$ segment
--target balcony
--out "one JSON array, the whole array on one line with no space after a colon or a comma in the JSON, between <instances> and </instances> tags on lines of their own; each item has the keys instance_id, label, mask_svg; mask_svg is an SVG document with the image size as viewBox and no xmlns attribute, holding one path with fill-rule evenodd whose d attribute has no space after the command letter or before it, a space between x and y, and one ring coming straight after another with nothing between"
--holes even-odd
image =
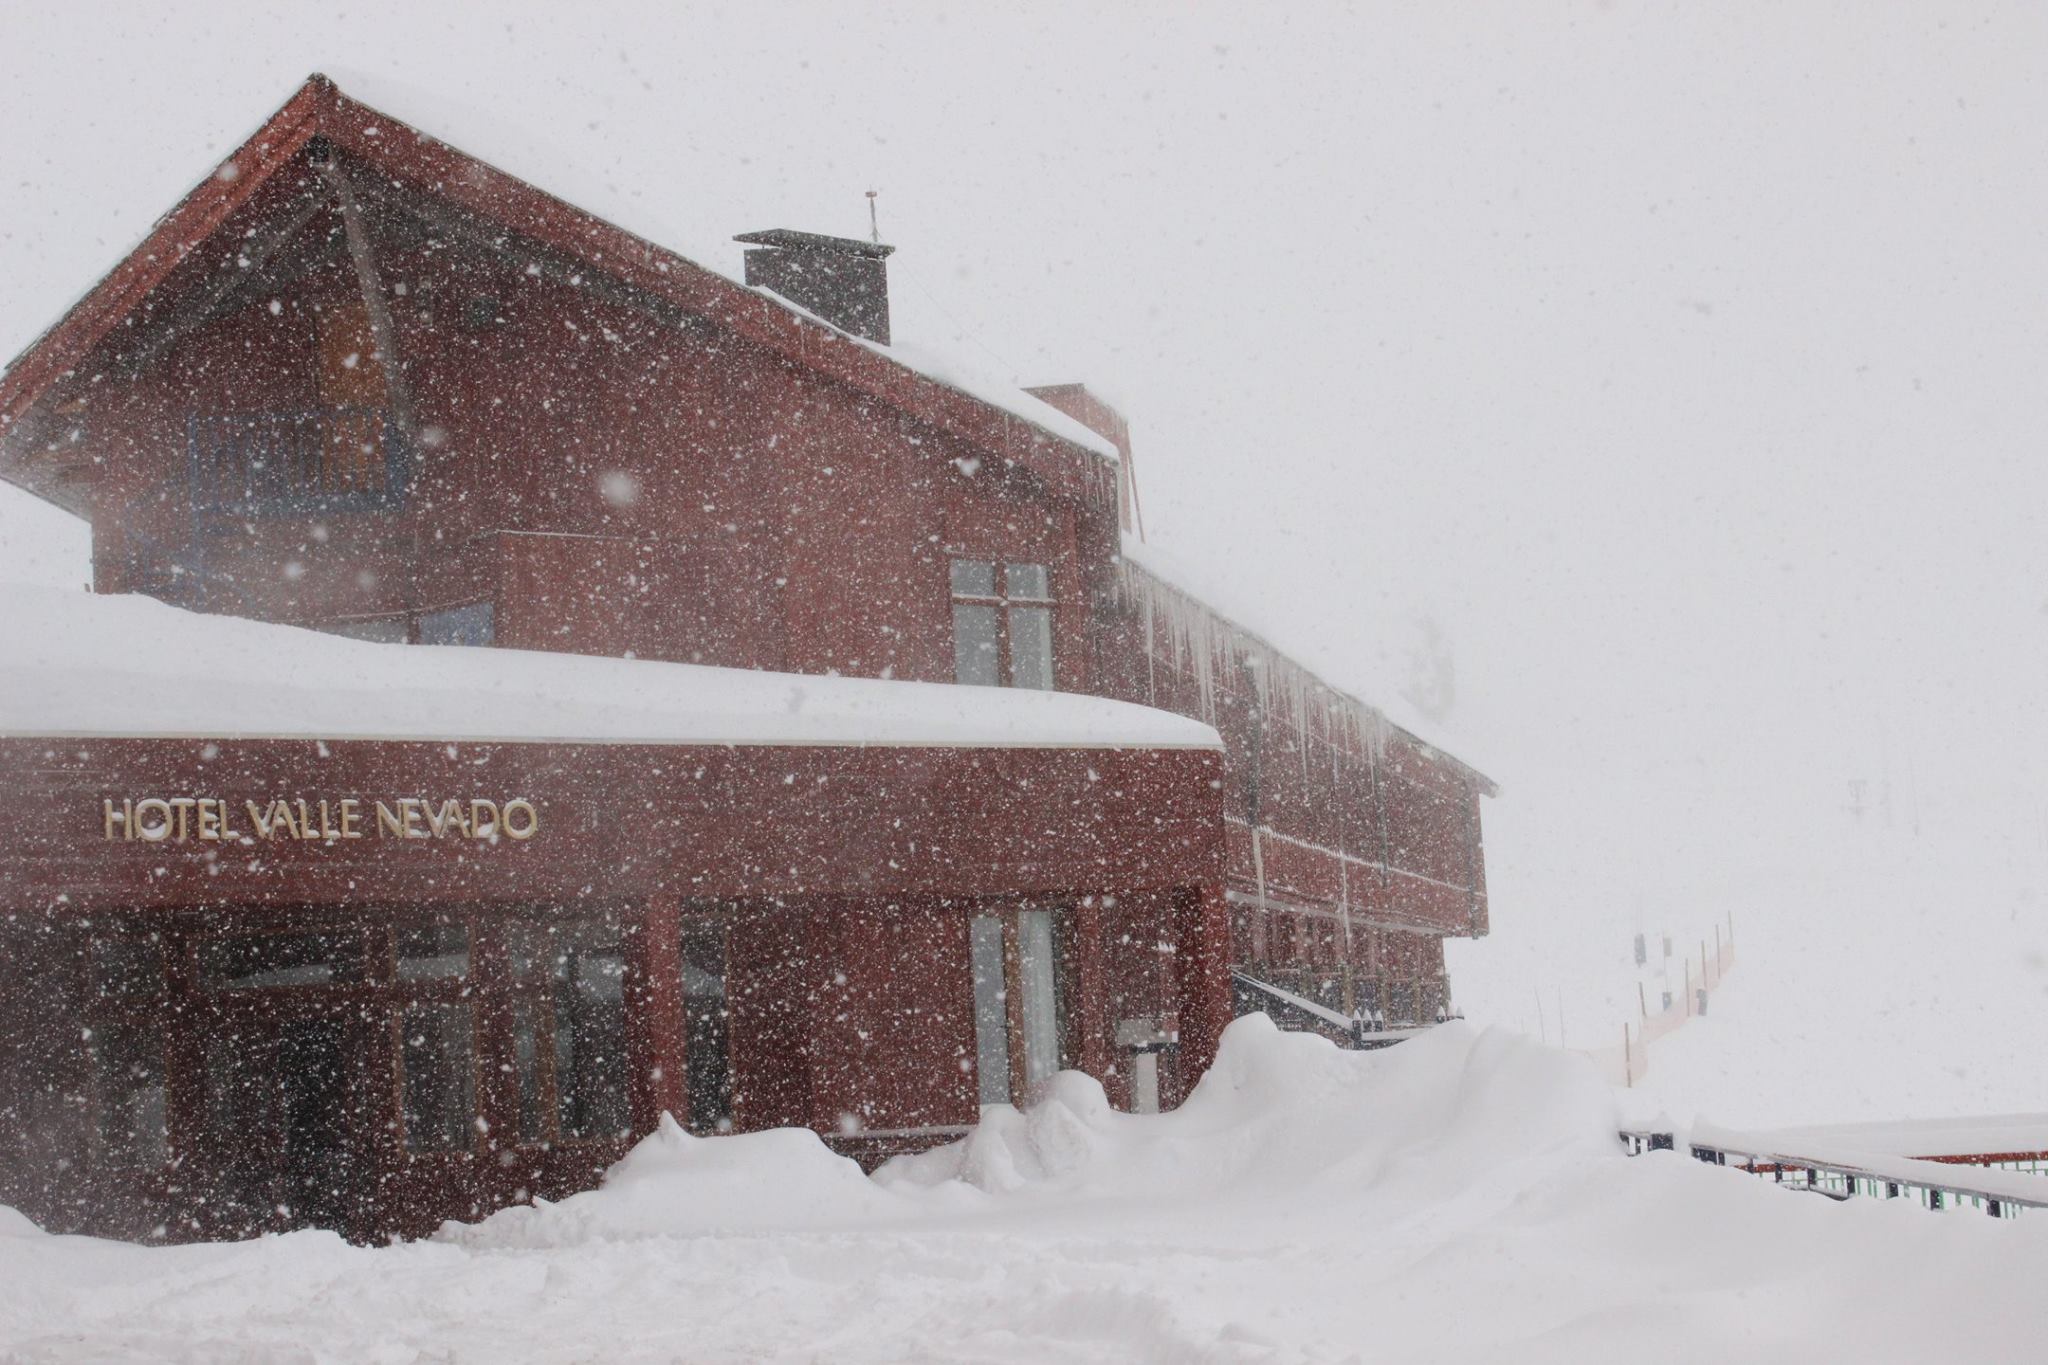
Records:
<instances>
[{"instance_id":1,"label":"balcony","mask_svg":"<svg viewBox=\"0 0 2048 1365\"><path fill-rule=\"evenodd\" d=\"M191 415L187 422L189 476L194 510L204 515L254 519L368 511L395 507L402 502L409 482L410 458L403 439L384 408L336 407L306 411Z\"/></svg>"}]
</instances>

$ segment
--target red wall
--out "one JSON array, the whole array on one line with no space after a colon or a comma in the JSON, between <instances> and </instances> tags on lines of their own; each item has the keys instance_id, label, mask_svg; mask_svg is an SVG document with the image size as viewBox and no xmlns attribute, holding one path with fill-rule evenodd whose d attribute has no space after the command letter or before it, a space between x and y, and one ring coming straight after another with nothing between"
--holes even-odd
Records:
<instances>
[{"instance_id":1,"label":"red wall","mask_svg":"<svg viewBox=\"0 0 2048 1365\"><path fill-rule=\"evenodd\" d=\"M647 1132L663 1109L685 1114L677 942L682 918L709 916L725 927L736 1126L810 1125L860 1151L889 1151L899 1130L965 1125L976 1119L968 917L1023 902L1066 908L1071 1062L1097 1073L1120 1103L1129 1099L1113 1038L1116 1020L1137 1015L1178 1019L1183 1042L1168 1101L1206 1065L1230 1009L1220 933L1219 758L1214 752L605 746L343 742L0 739L0 751L0 1117L0 1196L55 1226L145 1234L154 1221L191 1216L175 1174L124 1183L97 1169L77 1130L80 1036L101 1005L82 990L83 933L118 921L156 923L189 963L193 944L224 927L347 925L377 934L422 913L458 913L475 926L480 1111L492 1133L512 1133L515 1101L494 1063L510 1043L500 928L515 921L616 914L628 933L634 1132ZM405 796L530 800L541 823L532 839L200 841L108 840L104 802L177 796L225 800L241 835L253 828L242 802L326 798L337 824L341 797L392 803ZM535 1190L556 1195L587 1185L623 1147L572 1143L495 1163L500 1140L482 1136L467 1155L417 1157L368 1120L377 1191L357 1232L424 1232L445 1216L469 1217ZM160 1021L172 1043L172 1088L197 1086L196 1027L221 1003L199 993ZM332 987L323 1004L381 1016L392 987ZM390 1036L373 1030L362 1074L391 1074ZM234 1231L199 1219L180 1236Z\"/></svg>"},{"instance_id":2,"label":"red wall","mask_svg":"<svg viewBox=\"0 0 2048 1365\"><path fill-rule=\"evenodd\" d=\"M430 439L408 509L217 526L205 538L204 575L168 573L167 559L194 536L184 488L183 424L188 413L306 409L322 401L321 319L360 297L332 224L317 220L278 278L128 376L105 374L80 422L81 440L104 450L95 541L102 590L140 589L214 609L303 623L491 598L500 644L803 671L947 681L953 674L948 554L1047 563L1058 602L1055 650L1059 686L1145 702L1213 722L1229 744L1232 884L1252 894L1250 774L1255 765L1268 901L1350 921L1349 936L1265 923L1281 910L1241 909L1237 938L1257 965L1306 986L1336 970L1375 971L1362 929L1432 936L1487 931L1477 775L1398 731L1362 735L1313 706L1305 717L1253 706L1238 661L1242 636L1220 621L1206 666L1156 635L1149 651L1117 552L1114 480L1094 493L1059 487L713 323L655 317L552 256L484 253L385 215L374 232L418 427Z\"/></svg>"}]
</instances>

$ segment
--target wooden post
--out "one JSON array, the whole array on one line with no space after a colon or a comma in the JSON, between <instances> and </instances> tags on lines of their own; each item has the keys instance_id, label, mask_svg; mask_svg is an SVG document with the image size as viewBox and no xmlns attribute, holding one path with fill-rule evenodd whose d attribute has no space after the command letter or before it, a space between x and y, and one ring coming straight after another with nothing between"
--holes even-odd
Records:
<instances>
[{"instance_id":1,"label":"wooden post","mask_svg":"<svg viewBox=\"0 0 2048 1365\"><path fill-rule=\"evenodd\" d=\"M392 423L397 429L409 462L422 462L425 455L409 384L404 374L392 313L377 269L371 244L351 183L331 148L318 168L339 202L348 250L383 369ZM414 498L407 497L403 505L410 525L406 605L411 614L421 609L424 537ZM416 478L421 471L415 463L410 471ZM417 625L409 622L409 639Z\"/></svg>"},{"instance_id":2,"label":"wooden post","mask_svg":"<svg viewBox=\"0 0 2048 1365\"><path fill-rule=\"evenodd\" d=\"M686 1023L682 987L680 906L675 895L664 893L651 896L625 934L625 983L627 1051L631 1078L630 1109L633 1132L643 1134L653 1131L663 1111L673 1114L678 1122L687 1123Z\"/></svg>"},{"instance_id":3,"label":"wooden post","mask_svg":"<svg viewBox=\"0 0 2048 1365\"><path fill-rule=\"evenodd\" d=\"M1228 907L1221 887L1204 886L1184 889L1175 895L1176 987L1180 1050L1179 1068L1183 1093L1189 1091L1214 1061L1222 1032L1232 1018Z\"/></svg>"},{"instance_id":4,"label":"wooden post","mask_svg":"<svg viewBox=\"0 0 2048 1365\"><path fill-rule=\"evenodd\" d=\"M1107 1017L1106 973L1103 958L1103 896L1084 896L1068 913L1064 949L1077 1039L1074 1061L1083 1072L1106 1080L1109 1067L1115 1063L1114 1022Z\"/></svg>"}]
</instances>

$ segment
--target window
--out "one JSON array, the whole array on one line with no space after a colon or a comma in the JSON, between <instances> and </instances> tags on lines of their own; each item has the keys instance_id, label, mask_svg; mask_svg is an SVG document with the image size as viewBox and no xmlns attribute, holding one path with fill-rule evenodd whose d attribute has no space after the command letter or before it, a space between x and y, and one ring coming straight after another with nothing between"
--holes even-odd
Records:
<instances>
[{"instance_id":1,"label":"window","mask_svg":"<svg viewBox=\"0 0 2048 1365\"><path fill-rule=\"evenodd\" d=\"M466 1003L446 1002L415 1005L400 1012L405 1146L410 1151L458 1151L470 1148L475 1128L475 1086L471 1010Z\"/></svg>"},{"instance_id":2,"label":"window","mask_svg":"<svg viewBox=\"0 0 2048 1365\"><path fill-rule=\"evenodd\" d=\"M469 970L469 939L467 925L458 922L402 927L396 931L396 976L401 981L456 979L466 976Z\"/></svg>"},{"instance_id":3,"label":"window","mask_svg":"<svg viewBox=\"0 0 2048 1365\"><path fill-rule=\"evenodd\" d=\"M90 1037L97 1116L96 1146L101 1157L113 1165L156 1168L168 1160L167 1092L162 1033L127 1024L95 1029Z\"/></svg>"},{"instance_id":4,"label":"window","mask_svg":"<svg viewBox=\"0 0 2048 1365\"><path fill-rule=\"evenodd\" d=\"M188 419L188 457L194 501L200 511L236 517L260 518L391 507L403 499L406 466L395 431L382 407L334 406L313 410L191 415Z\"/></svg>"},{"instance_id":5,"label":"window","mask_svg":"<svg viewBox=\"0 0 2048 1365\"><path fill-rule=\"evenodd\" d=\"M155 936L131 938L106 938L93 940L91 947L91 962L95 996L102 1001L147 999L163 993L165 983L163 945Z\"/></svg>"},{"instance_id":6,"label":"window","mask_svg":"<svg viewBox=\"0 0 2048 1365\"><path fill-rule=\"evenodd\" d=\"M986 1105L1027 1098L1031 1089L1057 1072L1061 1064L1060 995L1055 914L1050 910L1023 909L1013 913L975 915L969 925L979 1103Z\"/></svg>"},{"instance_id":7,"label":"window","mask_svg":"<svg viewBox=\"0 0 2048 1365\"><path fill-rule=\"evenodd\" d=\"M328 633L354 639L378 643L406 643L408 626L405 614L390 614L337 619L322 624L317 627Z\"/></svg>"},{"instance_id":8,"label":"window","mask_svg":"<svg viewBox=\"0 0 2048 1365\"><path fill-rule=\"evenodd\" d=\"M687 1033L685 1049L689 1128L700 1135L728 1131L732 1126L733 1090L730 1066L729 1027L726 993L726 931L724 923L712 921L685 925L682 947L683 999Z\"/></svg>"},{"instance_id":9,"label":"window","mask_svg":"<svg viewBox=\"0 0 2048 1365\"><path fill-rule=\"evenodd\" d=\"M954 559L950 568L954 618L956 681L962 684L1050 689L1054 686L1052 639L1052 602L1048 569L1044 564L1012 563Z\"/></svg>"},{"instance_id":10,"label":"window","mask_svg":"<svg viewBox=\"0 0 2048 1365\"><path fill-rule=\"evenodd\" d=\"M547 1139L545 1095L541 1073L541 1013L539 1003L531 999L519 999L513 1005L513 1047L518 1096L518 1139L523 1144L541 1143Z\"/></svg>"},{"instance_id":11,"label":"window","mask_svg":"<svg viewBox=\"0 0 2048 1365\"><path fill-rule=\"evenodd\" d=\"M616 926L586 925L560 935L554 966L555 1074L559 1130L565 1138L607 1138L624 1136L629 1129L623 976L625 963Z\"/></svg>"},{"instance_id":12,"label":"window","mask_svg":"<svg viewBox=\"0 0 2048 1365\"><path fill-rule=\"evenodd\" d=\"M1009 1043L1002 920L994 916L977 916L971 921L970 935L979 1100L984 1105L1010 1102L1011 1094L1009 1070Z\"/></svg>"},{"instance_id":13,"label":"window","mask_svg":"<svg viewBox=\"0 0 2048 1365\"><path fill-rule=\"evenodd\" d=\"M418 644L480 647L492 645L494 639L494 604L488 600L421 613L418 622Z\"/></svg>"},{"instance_id":14,"label":"window","mask_svg":"<svg viewBox=\"0 0 2048 1365\"><path fill-rule=\"evenodd\" d=\"M216 940L202 946L202 973L209 987L230 989L250 989L348 983L362 980L362 942L354 933L333 932L327 933L272 933Z\"/></svg>"},{"instance_id":15,"label":"window","mask_svg":"<svg viewBox=\"0 0 2048 1365\"><path fill-rule=\"evenodd\" d=\"M1027 1086L1035 1086L1055 1074L1060 1066L1053 922L1052 912L1045 910L1024 910L1017 915L1020 1004L1025 1080Z\"/></svg>"}]
</instances>

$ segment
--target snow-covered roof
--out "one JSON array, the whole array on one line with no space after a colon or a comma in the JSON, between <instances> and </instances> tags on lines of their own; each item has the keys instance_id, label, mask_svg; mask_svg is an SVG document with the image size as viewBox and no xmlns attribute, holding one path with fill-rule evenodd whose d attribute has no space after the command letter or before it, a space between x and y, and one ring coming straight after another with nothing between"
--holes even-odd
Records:
<instances>
[{"instance_id":1,"label":"snow-covered roof","mask_svg":"<svg viewBox=\"0 0 2048 1365\"><path fill-rule=\"evenodd\" d=\"M1129 564L1210 612L1242 635L1254 637L1297 672L1300 686L1377 723L1386 722L1475 775L1488 795L1498 794L1494 782L1441 742L1436 726L1411 703L1383 668L1363 678L1356 661L1333 657L1328 650L1294 636L1283 645L1262 623L1267 614L1244 591L1228 566L1228 556L1195 560L1126 534L1119 553ZM1321 610L1335 610L1326 602Z\"/></svg>"},{"instance_id":2,"label":"snow-covered roof","mask_svg":"<svg viewBox=\"0 0 2048 1365\"><path fill-rule=\"evenodd\" d=\"M544 140L518 128L504 116L512 111L472 109L456 102L353 74L347 79L350 91L372 90L375 106L343 96L338 108L398 122L402 111L424 110L431 118L413 127L420 136L513 177L584 215L635 236L676 265L696 270L843 336L850 335L767 289L748 289L736 275L714 262L736 256L738 249L730 239L683 242L648 221L639 200L604 179L580 174L574 159L550 154ZM858 340L862 347L917 375L1020 420L1043 433L1114 463L1120 457L1114 445L1091 429L998 375L968 349L925 336L886 347ZM0 364L0 378L15 370L91 297L90 291L18 354ZM313 92L334 88L318 75L281 111L264 122L244 147L258 146L263 133ZM243 176L232 156L208 181L234 182ZM150 243L148 234L123 252L123 265ZM662 167L646 166L645 175L660 175Z\"/></svg>"},{"instance_id":3,"label":"snow-covered roof","mask_svg":"<svg viewBox=\"0 0 2048 1365\"><path fill-rule=\"evenodd\" d=\"M1124 748L1216 748L1221 742L1211 727L1160 710L1077 694L777 673L504 649L444 648L361 642L288 626L188 612L143 596L103 596L39 585L0 583L0 735L135 736L749 745Z\"/></svg>"},{"instance_id":4,"label":"snow-covered roof","mask_svg":"<svg viewBox=\"0 0 2048 1365\"><path fill-rule=\"evenodd\" d=\"M1973 1156L2048 1151L2048 1113L2016 1114L1817 1125L1747 1131L1745 1138L1768 1145L1772 1151L1809 1153L1843 1148L1888 1156L1925 1157Z\"/></svg>"}]
</instances>

